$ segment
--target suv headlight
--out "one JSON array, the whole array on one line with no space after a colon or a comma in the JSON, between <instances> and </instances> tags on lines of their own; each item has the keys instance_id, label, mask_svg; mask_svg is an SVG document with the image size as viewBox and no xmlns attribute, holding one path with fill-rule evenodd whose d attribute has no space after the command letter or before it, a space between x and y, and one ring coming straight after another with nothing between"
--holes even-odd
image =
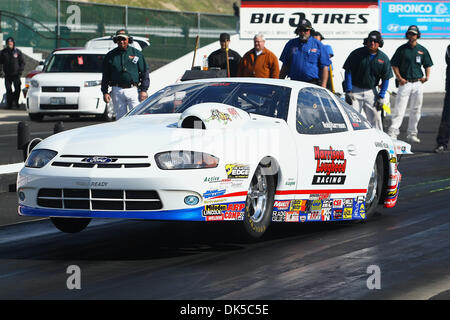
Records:
<instances>
[{"instance_id":1,"label":"suv headlight","mask_svg":"<svg viewBox=\"0 0 450 320\"><path fill-rule=\"evenodd\" d=\"M32 151L30 155L28 157L25 163L25 167L37 168L41 168L43 167L53 159L57 154L57 152L52 150L46 149L37 149Z\"/></svg>"},{"instance_id":2,"label":"suv headlight","mask_svg":"<svg viewBox=\"0 0 450 320\"><path fill-rule=\"evenodd\" d=\"M210 168L214 168L218 166L219 159L212 155L206 153L190 151L169 151L156 154L155 157L156 162L159 168L165 170L195 169Z\"/></svg>"},{"instance_id":3,"label":"suv headlight","mask_svg":"<svg viewBox=\"0 0 450 320\"><path fill-rule=\"evenodd\" d=\"M101 80L96 80L92 81L85 81L84 83L84 87L92 87L96 86L101 85Z\"/></svg>"},{"instance_id":4,"label":"suv headlight","mask_svg":"<svg viewBox=\"0 0 450 320\"><path fill-rule=\"evenodd\" d=\"M39 86L39 82L36 80L32 79L30 82L31 86L35 88L38 88Z\"/></svg>"}]
</instances>

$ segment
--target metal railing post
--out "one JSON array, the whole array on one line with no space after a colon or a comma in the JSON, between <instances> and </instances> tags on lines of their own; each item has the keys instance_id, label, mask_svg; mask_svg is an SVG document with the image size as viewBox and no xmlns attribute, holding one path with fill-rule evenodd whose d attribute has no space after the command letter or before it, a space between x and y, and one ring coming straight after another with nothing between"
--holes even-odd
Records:
<instances>
[{"instance_id":1,"label":"metal railing post","mask_svg":"<svg viewBox=\"0 0 450 320\"><path fill-rule=\"evenodd\" d=\"M199 12L197 12L197 35L200 35L201 23L201 13ZM201 37L199 37L199 41L198 45L200 48L200 44L201 40L200 42Z\"/></svg>"}]
</instances>

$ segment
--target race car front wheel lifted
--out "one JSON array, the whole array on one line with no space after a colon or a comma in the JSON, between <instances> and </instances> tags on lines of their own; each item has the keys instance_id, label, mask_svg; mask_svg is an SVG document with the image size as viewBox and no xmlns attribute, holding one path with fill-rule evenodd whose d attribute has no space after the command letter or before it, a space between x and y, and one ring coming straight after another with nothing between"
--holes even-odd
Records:
<instances>
[{"instance_id":1,"label":"race car front wheel lifted","mask_svg":"<svg viewBox=\"0 0 450 320\"><path fill-rule=\"evenodd\" d=\"M246 200L246 205L243 224L247 235L252 239L260 238L266 231L271 221L275 189L275 181L274 176L264 174L264 169L260 166L258 166L251 181Z\"/></svg>"}]
</instances>

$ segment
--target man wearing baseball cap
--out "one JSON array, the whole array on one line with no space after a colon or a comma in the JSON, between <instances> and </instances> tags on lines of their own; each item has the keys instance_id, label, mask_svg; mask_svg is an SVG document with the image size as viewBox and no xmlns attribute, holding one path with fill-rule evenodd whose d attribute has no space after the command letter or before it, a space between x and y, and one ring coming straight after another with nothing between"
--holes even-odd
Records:
<instances>
[{"instance_id":1,"label":"man wearing baseball cap","mask_svg":"<svg viewBox=\"0 0 450 320\"><path fill-rule=\"evenodd\" d=\"M376 31L371 31L368 36L363 42L364 46L352 51L346 60L343 67L345 71L345 99L348 104L352 105L354 109L360 112L364 111L367 119L373 127L383 130L381 111L384 103L384 99L389 83L389 79L393 77L390 61L387 55L380 50L384 43L380 32ZM380 92L376 89L381 79L381 87Z\"/></svg>"},{"instance_id":2,"label":"man wearing baseball cap","mask_svg":"<svg viewBox=\"0 0 450 320\"><path fill-rule=\"evenodd\" d=\"M116 33L112 40L117 43L117 47L107 53L103 61L103 74L101 88L105 103L109 103L112 101L117 120L119 119L141 102L147 98L147 92L150 83L147 63L144 58L142 52L129 45L133 40L125 29L119 29ZM107 92L110 85L112 89L111 93Z\"/></svg>"},{"instance_id":3,"label":"man wearing baseball cap","mask_svg":"<svg viewBox=\"0 0 450 320\"><path fill-rule=\"evenodd\" d=\"M407 141L415 143L420 143L418 136L418 125L421 115L421 111L423 99L423 84L429 80L431 67L433 63L428 50L417 42L420 37L420 29L415 25L410 25L405 35L408 40L408 42L400 46L396 51L391 60L393 70L399 85L396 98L395 105L392 111L392 122L387 134L396 139L399 134L399 129L403 121L407 106L410 110L407 132ZM425 77L422 70L422 66L425 71Z\"/></svg>"},{"instance_id":4,"label":"man wearing baseball cap","mask_svg":"<svg viewBox=\"0 0 450 320\"><path fill-rule=\"evenodd\" d=\"M331 63L328 53L321 42L310 35L313 30L310 20L302 19L294 32L300 37L289 40L285 46L280 57L280 60L283 64L280 73L280 79L284 79L287 75L292 80L302 81L311 83L326 87L328 76L328 68Z\"/></svg>"},{"instance_id":5,"label":"man wearing baseball cap","mask_svg":"<svg viewBox=\"0 0 450 320\"><path fill-rule=\"evenodd\" d=\"M227 33L221 33L219 39L220 45L220 49L217 50L211 53L208 58L208 68L214 67L222 69L227 71L227 54L226 50L228 49L228 63L230 71L230 77L236 77L238 72L238 68L241 58L241 56L236 51L229 49L230 39L230 35Z\"/></svg>"}]
</instances>

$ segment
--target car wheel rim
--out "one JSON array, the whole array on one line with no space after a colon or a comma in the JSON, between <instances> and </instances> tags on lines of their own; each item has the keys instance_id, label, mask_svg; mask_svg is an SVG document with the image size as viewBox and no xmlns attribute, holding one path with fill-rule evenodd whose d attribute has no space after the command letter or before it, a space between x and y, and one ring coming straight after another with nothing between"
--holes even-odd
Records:
<instances>
[{"instance_id":1,"label":"car wheel rim","mask_svg":"<svg viewBox=\"0 0 450 320\"><path fill-rule=\"evenodd\" d=\"M376 196L378 184L377 177L378 174L377 169L377 165L375 162L371 176L369 181L368 188L366 196L366 204L371 204L374 200Z\"/></svg>"},{"instance_id":2,"label":"car wheel rim","mask_svg":"<svg viewBox=\"0 0 450 320\"><path fill-rule=\"evenodd\" d=\"M268 192L267 180L266 176L262 175L260 168L258 168L252 180L249 190L248 195L250 208L250 212L251 216L250 217L255 223L259 222L263 219L265 211L267 206Z\"/></svg>"}]
</instances>

